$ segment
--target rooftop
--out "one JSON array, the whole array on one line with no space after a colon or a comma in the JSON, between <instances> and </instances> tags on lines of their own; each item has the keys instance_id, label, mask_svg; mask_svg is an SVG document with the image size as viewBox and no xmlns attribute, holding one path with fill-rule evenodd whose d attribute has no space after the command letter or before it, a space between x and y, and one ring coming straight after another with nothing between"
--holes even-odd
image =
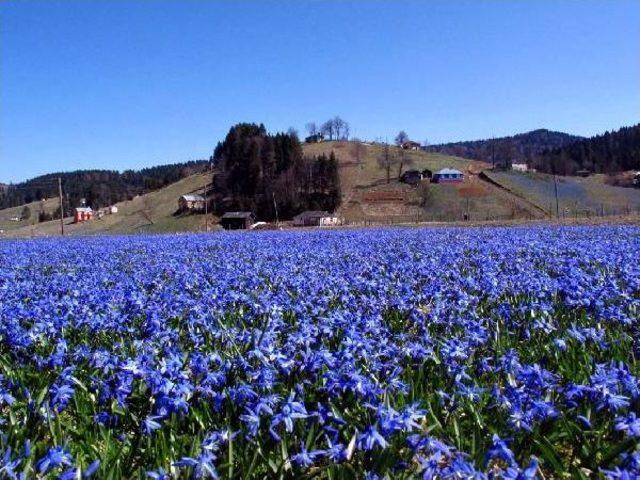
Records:
<instances>
[{"instance_id":1,"label":"rooftop","mask_svg":"<svg viewBox=\"0 0 640 480\"><path fill-rule=\"evenodd\" d=\"M253 216L253 212L227 212L221 217L224 218L248 218Z\"/></svg>"},{"instance_id":2,"label":"rooftop","mask_svg":"<svg viewBox=\"0 0 640 480\"><path fill-rule=\"evenodd\" d=\"M193 194L188 194L186 195L181 195L183 196L179 197L187 201L204 201L204 199L201 195Z\"/></svg>"},{"instance_id":3,"label":"rooftop","mask_svg":"<svg viewBox=\"0 0 640 480\"><path fill-rule=\"evenodd\" d=\"M450 174L448 175L454 174L458 175L462 175L462 172L456 169L446 168L444 168L437 172L435 172L439 175Z\"/></svg>"}]
</instances>

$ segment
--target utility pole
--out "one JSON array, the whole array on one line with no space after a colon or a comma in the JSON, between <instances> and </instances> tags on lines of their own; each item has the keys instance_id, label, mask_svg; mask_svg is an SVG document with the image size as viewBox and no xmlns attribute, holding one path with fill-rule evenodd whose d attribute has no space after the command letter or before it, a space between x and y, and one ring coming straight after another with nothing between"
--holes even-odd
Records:
<instances>
[{"instance_id":1,"label":"utility pole","mask_svg":"<svg viewBox=\"0 0 640 480\"><path fill-rule=\"evenodd\" d=\"M211 156L208 166L208 172L205 173L205 180L203 197L204 197L205 224L205 232L209 231L208 208L208 181L207 183L209 173L212 169L212 163L213 159Z\"/></svg>"},{"instance_id":2,"label":"utility pole","mask_svg":"<svg viewBox=\"0 0 640 480\"><path fill-rule=\"evenodd\" d=\"M557 182L555 172L554 174L554 188L555 192L556 212L556 216L559 220L559 206L558 195Z\"/></svg>"},{"instance_id":3,"label":"utility pole","mask_svg":"<svg viewBox=\"0 0 640 480\"><path fill-rule=\"evenodd\" d=\"M60 208L60 224L61 234L63 237L64 233L64 220L63 222L64 216L63 199L62 192L61 177L58 177L59 196Z\"/></svg>"},{"instance_id":4,"label":"utility pole","mask_svg":"<svg viewBox=\"0 0 640 480\"><path fill-rule=\"evenodd\" d=\"M279 227L279 223L278 214L277 205L274 192L272 192L272 196L274 205L276 220L276 227Z\"/></svg>"},{"instance_id":5,"label":"utility pole","mask_svg":"<svg viewBox=\"0 0 640 480\"><path fill-rule=\"evenodd\" d=\"M205 232L209 232L208 215L208 208L207 191L207 187L206 176L205 178L204 193L203 198L204 196L204 203L205 223Z\"/></svg>"}]
</instances>

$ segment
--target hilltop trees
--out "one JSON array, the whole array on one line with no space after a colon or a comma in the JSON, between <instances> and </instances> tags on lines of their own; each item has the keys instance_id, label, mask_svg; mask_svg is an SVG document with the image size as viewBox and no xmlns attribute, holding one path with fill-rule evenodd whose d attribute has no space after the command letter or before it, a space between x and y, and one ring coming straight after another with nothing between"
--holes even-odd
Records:
<instances>
[{"instance_id":1,"label":"hilltop trees","mask_svg":"<svg viewBox=\"0 0 640 480\"><path fill-rule=\"evenodd\" d=\"M232 127L223 142L219 143L214 152L214 159L220 171L221 180L217 186L219 200L216 204L220 213L226 209L253 210L260 218L269 219L275 218L275 201L280 217L288 218L306 209L318 209L335 210L340 204L340 188L338 172L338 163L334 155L311 158L305 158L298 138L293 132L286 133L268 134L264 125L242 123Z\"/></svg>"},{"instance_id":2,"label":"hilltop trees","mask_svg":"<svg viewBox=\"0 0 640 480\"><path fill-rule=\"evenodd\" d=\"M550 173L555 173L564 175L573 174L578 170L585 169L598 173L613 173L621 171L640 169L640 124L630 127L625 127L613 132L609 132L557 148L547 150L536 157L533 163L539 170Z\"/></svg>"},{"instance_id":3,"label":"hilltop trees","mask_svg":"<svg viewBox=\"0 0 640 480\"><path fill-rule=\"evenodd\" d=\"M343 120L339 115L324 122L318 127L315 122L310 122L305 125L305 128L310 136L320 134L329 140L348 140L350 133L350 126L348 122Z\"/></svg>"}]
</instances>

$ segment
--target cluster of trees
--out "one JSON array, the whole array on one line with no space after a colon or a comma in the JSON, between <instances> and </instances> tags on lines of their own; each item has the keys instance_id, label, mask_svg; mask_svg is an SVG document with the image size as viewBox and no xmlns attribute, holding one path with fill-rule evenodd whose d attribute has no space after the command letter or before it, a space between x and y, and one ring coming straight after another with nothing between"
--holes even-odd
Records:
<instances>
[{"instance_id":1,"label":"cluster of trees","mask_svg":"<svg viewBox=\"0 0 640 480\"><path fill-rule=\"evenodd\" d=\"M427 151L435 152L483 161L507 168L513 163L526 163L531 164L539 154L550 149L558 148L575 143L583 138L560 132L556 132L542 129L512 136L479 140L459 142L428 146L426 147Z\"/></svg>"},{"instance_id":2,"label":"cluster of trees","mask_svg":"<svg viewBox=\"0 0 640 480\"><path fill-rule=\"evenodd\" d=\"M295 132L268 134L263 124L240 123L232 127L223 142L219 143L215 149L213 157L217 172L213 210L219 213L231 210L250 210L257 214L259 218L267 220L290 218L301 211L309 209L319 209L333 211L339 206L341 197L337 160L333 154L310 158L304 156L301 144Z\"/></svg>"},{"instance_id":3,"label":"cluster of trees","mask_svg":"<svg viewBox=\"0 0 640 480\"><path fill-rule=\"evenodd\" d=\"M613 132L609 132L573 143L559 148L550 149L538 155L533 162L534 166L541 171L563 175L573 175L579 170L587 170L597 173L614 173L627 170L640 170L640 124L629 127L625 127Z\"/></svg>"},{"instance_id":4,"label":"cluster of trees","mask_svg":"<svg viewBox=\"0 0 640 480\"><path fill-rule=\"evenodd\" d=\"M392 149L388 143L384 141L383 146L383 150L376 160L379 168L385 171L387 184L390 183L392 172L397 172L397 179L400 180L404 167L412 166L414 162L412 157L408 155L407 151L401 148L397 149ZM404 143L410 140L405 131L401 130L394 139L396 146L400 147Z\"/></svg>"},{"instance_id":5,"label":"cluster of trees","mask_svg":"<svg viewBox=\"0 0 640 480\"><path fill-rule=\"evenodd\" d=\"M348 140L350 135L350 127L349 123L338 116L335 117L324 122L319 125L314 122L310 122L305 125L305 128L310 136L321 135L330 140Z\"/></svg>"},{"instance_id":6,"label":"cluster of trees","mask_svg":"<svg viewBox=\"0 0 640 480\"><path fill-rule=\"evenodd\" d=\"M209 161L199 160L147 168L135 171L129 170L122 172L107 170L82 170L70 172L48 174L34 178L18 184L8 186L0 191L0 208L14 207L35 201L58 196L58 178L61 177L63 190L63 205L66 212L79 205L82 199L93 208L101 208L122 201L130 199L137 195L161 188L177 181L184 177L203 170L207 167ZM53 214L41 212L40 216L45 220L50 220L49 216L59 216L59 212Z\"/></svg>"}]
</instances>

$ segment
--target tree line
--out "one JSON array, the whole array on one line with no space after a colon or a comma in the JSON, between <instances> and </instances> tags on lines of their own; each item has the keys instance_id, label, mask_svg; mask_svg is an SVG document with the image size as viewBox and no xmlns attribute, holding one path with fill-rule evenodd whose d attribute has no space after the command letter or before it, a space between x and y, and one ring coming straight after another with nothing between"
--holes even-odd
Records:
<instances>
[{"instance_id":1,"label":"tree line","mask_svg":"<svg viewBox=\"0 0 640 480\"><path fill-rule=\"evenodd\" d=\"M534 160L532 165L540 171L562 175L572 175L581 169L596 173L614 173L622 171L640 169L640 124L629 127L624 127L616 131L609 132L579 141L557 148L549 149L541 153Z\"/></svg>"},{"instance_id":2,"label":"tree line","mask_svg":"<svg viewBox=\"0 0 640 480\"><path fill-rule=\"evenodd\" d=\"M427 151L435 152L472 159L484 161L498 167L510 168L512 163L526 163L531 164L541 153L551 149L559 148L576 142L584 138L560 132L543 129L528 132L511 136L469 141L457 142L426 146Z\"/></svg>"},{"instance_id":3,"label":"tree line","mask_svg":"<svg viewBox=\"0 0 640 480\"><path fill-rule=\"evenodd\" d=\"M289 218L305 210L323 210L334 211L340 204L341 194L337 160L334 154L311 157L305 157L299 140L295 132L269 134L263 124L240 123L232 127L223 141L216 146L213 157L216 172L212 209L219 214L233 210L253 211L261 219L268 220Z\"/></svg>"}]
</instances>

